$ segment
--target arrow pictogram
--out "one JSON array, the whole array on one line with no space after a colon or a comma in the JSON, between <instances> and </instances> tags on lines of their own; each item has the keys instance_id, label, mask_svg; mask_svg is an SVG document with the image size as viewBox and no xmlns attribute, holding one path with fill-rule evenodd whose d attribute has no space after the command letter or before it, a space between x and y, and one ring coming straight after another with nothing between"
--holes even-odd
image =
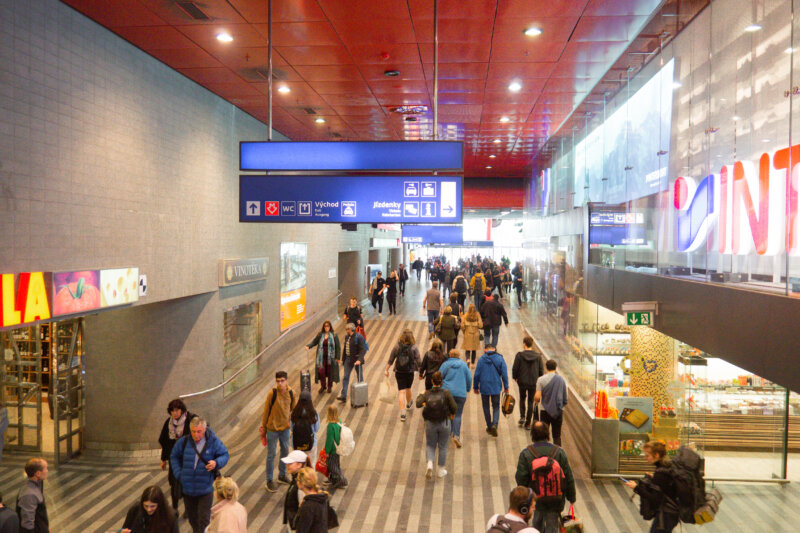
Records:
<instances>
[{"instance_id":1,"label":"arrow pictogram","mask_svg":"<svg viewBox=\"0 0 800 533\"><path fill-rule=\"evenodd\" d=\"M277 215L279 210L279 204L276 200L271 202L265 202L265 214L273 216Z\"/></svg>"}]
</instances>

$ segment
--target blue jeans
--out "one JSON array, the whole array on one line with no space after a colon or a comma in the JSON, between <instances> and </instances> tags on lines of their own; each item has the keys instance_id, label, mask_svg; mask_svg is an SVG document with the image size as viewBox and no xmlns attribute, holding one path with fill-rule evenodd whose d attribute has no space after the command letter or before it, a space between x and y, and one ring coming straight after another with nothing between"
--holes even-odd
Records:
<instances>
[{"instance_id":1,"label":"blue jeans","mask_svg":"<svg viewBox=\"0 0 800 533\"><path fill-rule=\"evenodd\" d=\"M487 395L481 394L482 403L484 414L486 424L488 428L497 426L499 422L500 408L500 395ZM493 412L490 414L490 399Z\"/></svg>"},{"instance_id":2,"label":"blue jeans","mask_svg":"<svg viewBox=\"0 0 800 533\"><path fill-rule=\"evenodd\" d=\"M267 431L267 449L266 472L266 478L267 482L272 481L273 477L274 463L278 441L280 444L280 458L282 459L288 455L290 446L290 427L280 432ZM279 461L279 477L286 477L286 465L283 461Z\"/></svg>"},{"instance_id":3,"label":"blue jeans","mask_svg":"<svg viewBox=\"0 0 800 533\"><path fill-rule=\"evenodd\" d=\"M349 359L345 359L343 366L344 366L344 374L342 382L342 386L341 397L346 399L349 389L349 384L350 376L352 371L355 367L353 363ZM359 369L362 367L359 365ZM363 374L360 375L363 377ZM358 371L361 372L361 370Z\"/></svg>"},{"instance_id":4,"label":"blue jeans","mask_svg":"<svg viewBox=\"0 0 800 533\"><path fill-rule=\"evenodd\" d=\"M493 326L486 328L485 335L485 342L490 342L496 348L498 348L499 337L500 325L496 326Z\"/></svg>"},{"instance_id":5,"label":"blue jeans","mask_svg":"<svg viewBox=\"0 0 800 533\"><path fill-rule=\"evenodd\" d=\"M467 398L453 397L457 405L457 410L454 419L452 420L451 435L455 437L460 437L460 433L462 418L463 411Z\"/></svg>"},{"instance_id":6,"label":"blue jeans","mask_svg":"<svg viewBox=\"0 0 800 533\"><path fill-rule=\"evenodd\" d=\"M6 407L3 407L0 411L0 459L2 459L2 452L4 447L5 433L9 425L8 411Z\"/></svg>"},{"instance_id":7,"label":"blue jeans","mask_svg":"<svg viewBox=\"0 0 800 533\"><path fill-rule=\"evenodd\" d=\"M481 298L481 294L479 294L476 289L474 296L474 304L479 314L481 305L480 304Z\"/></svg>"},{"instance_id":8,"label":"blue jeans","mask_svg":"<svg viewBox=\"0 0 800 533\"><path fill-rule=\"evenodd\" d=\"M446 463L450 431L450 421L447 417L444 421L439 422L425 421L426 437L426 460L432 462L435 458L437 446L439 451L438 460L438 466L445 467Z\"/></svg>"},{"instance_id":9,"label":"blue jeans","mask_svg":"<svg viewBox=\"0 0 800 533\"><path fill-rule=\"evenodd\" d=\"M433 332L434 330L434 322L438 319L440 311L436 310L435 311L429 310L427 311L428 321L428 325L429 333Z\"/></svg>"}]
</instances>

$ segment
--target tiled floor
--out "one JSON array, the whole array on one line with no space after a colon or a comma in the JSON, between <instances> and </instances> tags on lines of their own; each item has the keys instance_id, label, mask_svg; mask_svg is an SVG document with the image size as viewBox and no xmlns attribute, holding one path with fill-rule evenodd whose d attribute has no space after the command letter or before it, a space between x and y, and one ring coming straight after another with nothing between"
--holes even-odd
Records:
<instances>
[{"instance_id":1,"label":"tiled floor","mask_svg":"<svg viewBox=\"0 0 800 533\"><path fill-rule=\"evenodd\" d=\"M515 483L513 478L518 454L528 442L527 433L516 426L516 418L501 419L498 439L485 434L479 397L472 395L466 404L462 432L464 448L449 447L446 478L425 481L424 428L420 414L416 409L405 424L399 420L399 407L377 401L378 388L389 352L404 327L414 331L421 350L428 345L426 324L419 311L424 285L413 280L408 283L407 297L398 303L399 316L375 320L368 308L367 332L370 346L365 375L370 387L370 406L358 409L343 407L342 420L354 430L357 446L353 456L343 459L343 469L351 485L333 496L333 505L338 509L342 532L482 532L490 515L506 510L508 493ZM53 470L45 488L53 533L118 531L127 509L147 485L155 483L167 488L166 475L159 470L156 461L133 460L117 461L80 458ZM232 455L225 473L240 483L242 503L247 507L251 532L280 532L283 493L268 494L263 488L265 451L259 443L257 429L264 397L255 397L239 415L237 426L218 428ZM704 527L702 531L798 531L800 491L796 486L732 485L721 485L725 500L717 522ZM640 519L629 490L616 481L590 480L586 467L576 462L573 466L579 477L576 513L584 520L586 532L647 532L648 525ZM0 489L11 502L22 479L23 457L5 456L0 467ZM520 347L524 331L515 306L509 312L513 324L501 331L499 348L510 364ZM316 409L321 412L334 400L335 394L319 395L314 391ZM565 428L564 446L569 454L571 447L570 428ZM295 388L299 386L299 367L290 369ZM181 531L190 531L187 523L183 522ZM424 388L416 382L414 394ZM697 526L684 526L689 531Z\"/></svg>"}]
</instances>

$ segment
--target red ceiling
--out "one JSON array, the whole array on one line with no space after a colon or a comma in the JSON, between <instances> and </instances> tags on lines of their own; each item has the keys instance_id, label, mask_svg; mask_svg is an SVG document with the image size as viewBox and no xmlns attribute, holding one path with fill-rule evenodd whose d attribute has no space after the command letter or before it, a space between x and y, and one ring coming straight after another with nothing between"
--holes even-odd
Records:
<instances>
[{"instance_id":1,"label":"red ceiling","mask_svg":"<svg viewBox=\"0 0 800 533\"><path fill-rule=\"evenodd\" d=\"M529 174L531 159L627 47L662 0L552 0L545 2L526 0L441 0L439 8L439 138L465 140L467 177L523 177ZM294 140L344 139L355 140L410 140L431 138L433 122L433 0L273 0L274 63L278 80L273 99L274 128ZM198 22L170 0L61 0L260 120L267 120L267 81L259 74L267 71L267 0L196 0L196 4L210 19ZM406 104L429 106L416 122L406 122L391 109ZM542 28L542 36L526 37L522 31L531 25ZM215 37L223 29L234 37L233 43L220 43ZM524 85L520 93L511 93L507 87L515 79ZM383 74L388 70L400 70L400 75L390 79ZM292 90L285 94L276 91L283 84ZM314 122L319 115L325 119L324 125Z\"/></svg>"}]
</instances>

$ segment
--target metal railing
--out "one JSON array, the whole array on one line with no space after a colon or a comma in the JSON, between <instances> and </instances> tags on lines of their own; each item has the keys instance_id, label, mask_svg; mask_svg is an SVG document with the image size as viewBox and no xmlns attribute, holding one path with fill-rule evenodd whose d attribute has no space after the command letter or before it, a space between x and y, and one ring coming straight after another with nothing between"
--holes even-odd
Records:
<instances>
[{"instance_id":1,"label":"metal railing","mask_svg":"<svg viewBox=\"0 0 800 533\"><path fill-rule=\"evenodd\" d=\"M233 374L221 383L211 388L189 394L179 395L179 399L183 399L200 396L219 390L232 381L253 364L255 363L275 345L297 328L307 325L308 321L324 310L332 301L337 300L343 293L338 290L337 294L327 301L316 311L302 322L291 327L284 331L269 344L262 351Z\"/></svg>"},{"instance_id":2,"label":"metal railing","mask_svg":"<svg viewBox=\"0 0 800 533\"><path fill-rule=\"evenodd\" d=\"M780 484L788 484L792 481L788 479L776 478L769 479L763 478L754 478L714 477L710 477L704 476L703 478L706 482L717 483L757 483ZM623 479L638 480L644 478L644 475L631 474L631 475L593 473L591 476L594 479Z\"/></svg>"}]
</instances>

